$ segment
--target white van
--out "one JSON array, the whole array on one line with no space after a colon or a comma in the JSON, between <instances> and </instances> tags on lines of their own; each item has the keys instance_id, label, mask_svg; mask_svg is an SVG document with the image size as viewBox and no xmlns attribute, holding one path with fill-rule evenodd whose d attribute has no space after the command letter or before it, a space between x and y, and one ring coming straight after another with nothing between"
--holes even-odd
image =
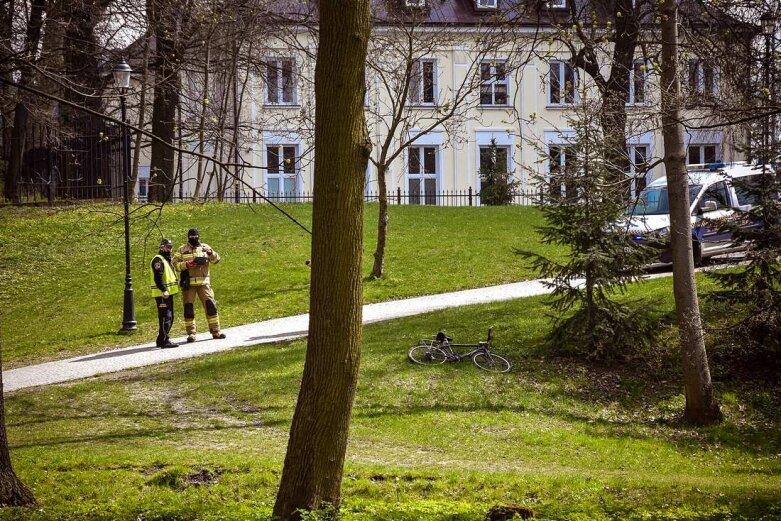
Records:
<instances>
[{"instance_id":1,"label":"white van","mask_svg":"<svg viewBox=\"0 0 781 521\"><path fill-rule=\"evenodd\" d=\"M746 226L752 225L740 211L749 210L754 204L753 196L732 182L736 179L745 179L746 184L752 184L751 176L758 180L762 173L762 165L750 165L746 163L718 164L711 165L692 165L688 166L690 208L694 263L701 266L703 260L716 255L741 250L732 241L731 233L721 230L727 220L742 220ZM659 262L669 264L672 260L669 236L670 228L669 205L666 177L654 181L641 191L636 202L627 208L627 219L623 224L634 241L659 249Z\"/></svg>"}]
</instances>

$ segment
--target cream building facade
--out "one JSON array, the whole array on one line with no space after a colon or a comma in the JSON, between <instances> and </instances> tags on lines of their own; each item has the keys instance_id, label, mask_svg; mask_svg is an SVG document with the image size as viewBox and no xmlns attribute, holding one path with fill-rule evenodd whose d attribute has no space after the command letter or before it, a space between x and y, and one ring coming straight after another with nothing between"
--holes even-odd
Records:
<instances>
[{"instance_id":1,"label":"cream building facade","mask_svg":"<svg viewBox=\"0 0 781 521\"><path fill-rule=\"evenodd\" d=\"M463 11L451 10L437 20L429 12L410 37L409 26L376 23L367 68L366 114L373 145L373 161L380 161L381 149L391 135L389 153L398 155L388 164L385 181L393 202L398 194L402 204L479 204L480 172L491 160L504 164L518 184L521 195L514 202L528 205L539 191L536 177L566 163L578 105L598 94L586 74L571 67L568 50L539 36L546 27L508 27L485 18L493 0L457 0ZM246 166L235 171L242 181L238 189L231 179L222 184L227 201L237 195L243 200L260 200L259 193L276 201L306 201L313 188L314 55L315 44L310 31L298 30L270 42L264 52L265 71L249 76L243 87L240 117L245 123L240 138L240 161ZM660 163L647 170L642 165L655 164L664 153L659 121L658 78L654 64L638 56L631 73L626 105L629 118L627 143L635 189L665 173ZM686 132L689 164L742 160L738 151L742 135L714 129ZM693 58L681 81L684 85L705 95L719 91L718 68ZM181 193L186 198L193 193L199 160L184 156ZM366 196L371 200L379 188L378 165L370 162L366 174ZM201 194L214 199L214 185L207 188L201 182ZM402 0L402 8L415 8L419 0ZM449 193L470 194L475 197L446 197ZM388 130L398 113L398 128ZM191 140L188 146L195 151L199 143ZM459 15L470 18L457 24ZM411 75L402 74L409 67Z\"/></svg>"}]
</instances>

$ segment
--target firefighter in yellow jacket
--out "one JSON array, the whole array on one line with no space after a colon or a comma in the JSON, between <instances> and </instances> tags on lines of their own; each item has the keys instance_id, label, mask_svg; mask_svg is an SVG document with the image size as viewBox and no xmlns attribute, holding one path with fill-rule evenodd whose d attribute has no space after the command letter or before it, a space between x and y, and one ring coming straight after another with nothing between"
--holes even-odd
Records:
<instances>
[{"instance_id":1,"label":"firefighter in yellow jacket","mask_svg":"<svg viewBox=\"0 0 781 521\"><path fill-rule=\"evenodd\" d=\"M172 243L168 238L163 238L160 245L158 254L154 256L150 264L150 288L156 303L158 314L159 330L156 342L157 347L164 348L171 348L178 347L178 344L172 343L168 337L174 320L174 295L179 292L177 277L171 262Z\"/></svg>"},{"instance_id":2,"label":"firefighter in yellow jacket","mask_svg":"<svg viewBox=\"0 0 781 521\"><path fill-rule=\"evenodd\" d=\"M203 304L205 309L209 331L214 339L225 339L225 334L221 333L218 312L213 292L210 285L209 268L211 264L217 264L220 260L220 255L208 245L200 242L199 230L193 228L188 231L188 242L178 249L173 258L173 263L176 270L181 273L180 277L184 306L184 316L187 335L187 342L194 342L196 330L194 305L196 294Z\"/></svg>"}]
</instances>

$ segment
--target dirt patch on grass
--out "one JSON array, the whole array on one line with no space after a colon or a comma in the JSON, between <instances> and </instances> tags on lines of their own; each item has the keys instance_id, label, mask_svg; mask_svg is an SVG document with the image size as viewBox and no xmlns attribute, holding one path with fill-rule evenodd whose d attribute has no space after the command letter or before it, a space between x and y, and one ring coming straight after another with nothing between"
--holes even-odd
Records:
<instances>
[{"instance_id":1,"label":"dirt patch on grass","mask_svg":"<svg viewBox=\"0 0 781 521\"><path fill-rule=\"evenodd\" d=\"M202 469L190 474L185 477L185 482L187 485L196 486L212 485L216 483L224 472L222 469L217 469L213 471L206 469Z\"/></svg>"}]
</instances>

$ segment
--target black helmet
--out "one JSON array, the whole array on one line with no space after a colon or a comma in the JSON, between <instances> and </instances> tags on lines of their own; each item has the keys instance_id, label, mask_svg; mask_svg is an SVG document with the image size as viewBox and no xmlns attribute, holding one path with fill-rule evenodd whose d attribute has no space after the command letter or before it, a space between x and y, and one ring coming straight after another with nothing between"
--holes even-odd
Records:
<instances>
[{"instance_id":1,"label":"black helmet","mask_svg":"<svg viewBox=\"0 0 781 521\"><path fill-rule=\"evenodd\" d=\"M162 238L160 244L161 249L164 246L173 246L173 244L171 240L167 238Z\"/></svg>"}]
</instances>

